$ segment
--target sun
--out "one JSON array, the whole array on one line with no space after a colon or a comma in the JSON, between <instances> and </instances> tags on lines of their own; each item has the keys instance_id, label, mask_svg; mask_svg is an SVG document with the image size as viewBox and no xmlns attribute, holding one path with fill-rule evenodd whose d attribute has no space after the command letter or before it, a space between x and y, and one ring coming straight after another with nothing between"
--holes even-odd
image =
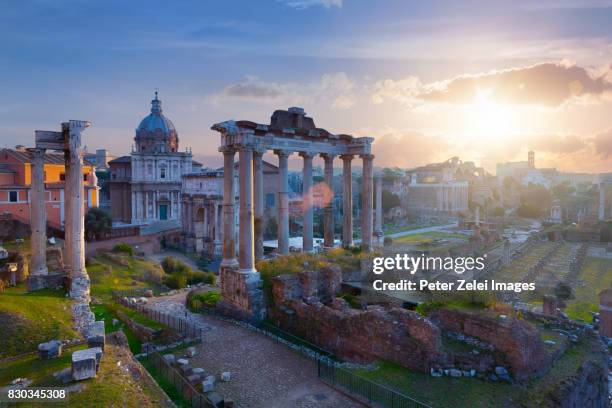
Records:
<instances>
[{"instance_id":1,"label":"sun","mask_svg":"<svg viewBox=\"0 0 612 408\"><path fill-rule=\"evenodd\" d=\"M491 91L478 90L472 103L467 107L469 120L468 130L471 135L479 139L497 139L509 136L516 130L516 119L511 108L498 103L491 97Z\"/></svg>"}]
</instances>

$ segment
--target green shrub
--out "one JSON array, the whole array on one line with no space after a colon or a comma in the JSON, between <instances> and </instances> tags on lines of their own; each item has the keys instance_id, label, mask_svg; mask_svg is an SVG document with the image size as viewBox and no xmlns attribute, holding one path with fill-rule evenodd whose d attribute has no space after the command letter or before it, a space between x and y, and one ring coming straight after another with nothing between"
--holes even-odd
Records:
<instances>
[{"instance_id":1,"label":"green shrub","mask_svg":"<svg viewBox=\"0 0 612 408\"><path fill-rule=\"evenodd\" d=\"M167 274L163 279L163 283L167 286L173 289L178 289L186 287L187 283L187 278L188 277L183 274Z\"/></svg>"},{"instance_id":2,"label":"green shrub","mask_svg":"<svg viewBox=\"0 0 612 408\"><path fill-rule=\"evenodd\" d=\"M362 307L361 303L358 298L354 295L350 293L345 293L341 295L340 294L339 298L343 299L348 303L351 308L357 309L361 309Z\"/></svg>"},{"instance_id":3,"label":"green shrub","mask_svg":"<svg viewBox=\"0 0 612 408\"><path fill-rule=\"evenodd\" d=\"M132 246L126 243L119 243L114 246L112 251L118 253L125 253L131 256L133 256L134 251Z\"/></svg>"},{"instance_id":4,"label":"green shrub","mask_svg":"<svg viewBox=\"0 0 612 408\"><path fill-rule=\"evenodd\" d=\"M214 285L216 280L215 274L211 272L203 272L197 271L186 274L189 285L200 283Z\"/></svg>"},{"instance_id":5,"label":"green shrub","mask_svg":"<svg viewBox=\"0 0 612 408\"><path fill-rule=\"evenodd\" d=\"M196 311L202 307L213 307L217 304L221 297L221 296L219 291L190 291L187 297L187 306Z\"/></svg>"}]
</instances>

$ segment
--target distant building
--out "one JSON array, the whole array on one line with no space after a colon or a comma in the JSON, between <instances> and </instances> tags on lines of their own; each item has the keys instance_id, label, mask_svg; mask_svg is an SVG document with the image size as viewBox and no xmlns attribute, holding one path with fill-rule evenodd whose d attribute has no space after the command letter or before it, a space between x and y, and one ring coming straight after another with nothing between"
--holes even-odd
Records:
<instances>
[{"instance_id":1,"label":"distant building","mask_svg":"<svg viewBox=\"0 0 612 408\"><path fill-rule=\"evenodd\" d=\"M108 165L109 161L114 160L117 156L112 155L105 149L97 149L95 153L91 153L85 152L83 155L83 159L91 163L95 166L97 171L104 171L108 170Z\"/></svg>"},{"instance_id":2,"label":"distant building","mask_svg":"<svg viewBox=\"0 0 612 408\"><path fill-rule=\"evenodd\" d=\"M174 221L178 224L181 214L180 208L181 196L181 175L193 172L191 151L179 152L179 141L178 134L172 122L162 114L161 100L159 100L156 91L155 97L151 102L151 113L140 122L134 139L135 145L130 156L123 156L109 162L111 176L110 181L111 210L114 221L135 224L147 224L158 221Z\"/></svg>"},{"instance_id":3,"label":"distant building","mask_svg":"<svg viewBox=\"0 0 612 408\"><path fill-rule=\"evenodd\" d=\"M15 219L28 224L30 220L30 202L31 170L32 154L21 145L14 149L1 149L0 154L0 214L9 214ZM64 206L65 198L64 194L65 176L64 155L59 153L46 153L44 159L44 177L46 197L46 212L47 222L49 226L58 230L63 230L64 220ZM96 175L92 163L85 161L83 166L84 188L84 199L86 208L98 206L98 191Z\"/></svg>"},{"instance_id":4,"label":"distant building","mask_svg":"<svg viewBox=\"0 0 612 408\"><path fill-rule=\"evenodd\" d=\"M461 161L456 157L442 163L429 164L406 172L410 181L408 186L406 204L405 204L409 213L420 215L442 213L451 215L468 210L468 195L469 185L468 181L458 181L456 178L456 173Z\"/></svg>"}]
</instances>

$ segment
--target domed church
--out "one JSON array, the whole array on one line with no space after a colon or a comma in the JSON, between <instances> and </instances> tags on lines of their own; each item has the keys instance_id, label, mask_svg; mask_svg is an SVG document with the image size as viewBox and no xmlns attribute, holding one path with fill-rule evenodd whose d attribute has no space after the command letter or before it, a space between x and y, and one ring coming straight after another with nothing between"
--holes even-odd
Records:
<instances>
[{"instance_id":1,"label":"domed church","mask_svg":"<svg viewBox=\"0 0 612 408\"><path fill-rule=\"evenodd\" d=\"M111 210L115 223L148 224L158 221L180 221L180 213L181 175L192 172L192 155L189 149L179 153L179 141L178 134L171 120L162 113L162 103L156 91L154 98L151 102L150 114L141 121L135 132L134 143L130 156L124 156L109 162L110 170L110 188Z\"/></svg>"}]
</instances>

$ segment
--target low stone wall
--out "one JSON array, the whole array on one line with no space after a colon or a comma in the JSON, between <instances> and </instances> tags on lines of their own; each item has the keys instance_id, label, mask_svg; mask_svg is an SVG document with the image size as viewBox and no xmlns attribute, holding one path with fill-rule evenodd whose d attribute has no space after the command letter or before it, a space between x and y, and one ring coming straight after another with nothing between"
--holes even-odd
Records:
<instances>
[{"instance_id":1,"label":"low stone wall","mask_svg":"<svg viewBox=\"0 0 612 408\"><path fill-rule=\"evenodd\" d=\"M514 377L520 380L531 376L550 366L553 357L547 354L538 330L528 322L509 316L505 319L479 314L478 315L449 309L440 309L432 312L431 319L444 330L463 333L491 344L494 348L502 353Z\"/></svg>"},{"instance_id":2,"label":"low stone wall","mask_svg":"<svg viewBox=\"0 0 612 408\"><path fill-rule=\"evenodd\" d=\"M123 321L126 325L134 334L140 341L145 342L149 342L153 341L157 334L157 331L153 329L136 322L130 318L122 311L118 310L116 313L118 318Z\"/></svg>"},{"instance_id":3,"label":"low stone wall","mask_svg":"<svg viewBox=\"0 0 612 408\"><path fill-rule=\"evenodd\" d=\"M349 361L361 363L370 363L380 359L391 361L416 370L428 372L431 366L439 357L441 345L440 331L432 322L415 312L399 308L385 309L379 306L370 306L365 310L352 310L344 300L335 297L340 287L341 279L340 268L330 267L321 272L305 272L294 275L285 275L273 279L273 306L269 308L270 318L281 328L297 335Z\"/></svg>"}]
</instances>

